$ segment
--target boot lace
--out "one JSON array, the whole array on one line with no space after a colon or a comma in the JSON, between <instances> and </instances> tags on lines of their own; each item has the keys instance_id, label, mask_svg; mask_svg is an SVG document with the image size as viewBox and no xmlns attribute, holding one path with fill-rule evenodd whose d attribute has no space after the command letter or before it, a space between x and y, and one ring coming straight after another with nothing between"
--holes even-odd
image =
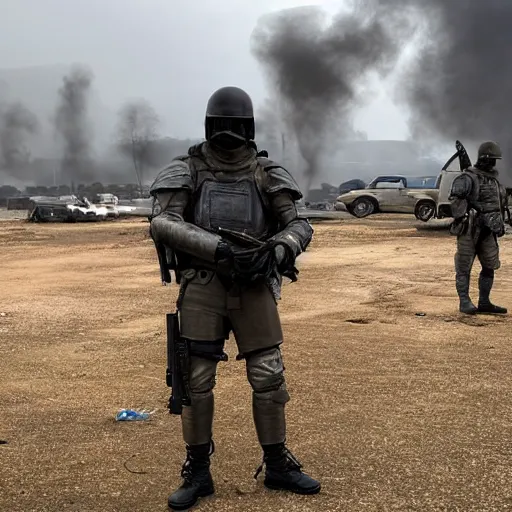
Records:
<instances>
[{"instance_id":1,"label":"boot lace","mask_svg":"<svg viewBox=\"0 0 512 512\"><path fill-rule=\"evenodd\" d=\"M301 471L302 465L286 446L278 456L283 472ZM269 457L268 455L264 455L262 464L258 467L253 479L257 479L259 475L262 471L265 464L267 464Z\"/></svg>"},{"instance_id":2,"label":"boot lace","mask_svg":"<svg viewBox=\"0 0 512 512\"><path fill-rule=\"evenodd\" d=\"M185 483L192 484L196 475L196 471L194 471L194 466L197 465L198 459L195 457L193 449L188 446L186 447L187 453L186 459L182 467L181 476ZM215 450L215 446L213 440L210 443L209 451L207 456L208 458L213 454Z\"/></svg>"}]
</instances>

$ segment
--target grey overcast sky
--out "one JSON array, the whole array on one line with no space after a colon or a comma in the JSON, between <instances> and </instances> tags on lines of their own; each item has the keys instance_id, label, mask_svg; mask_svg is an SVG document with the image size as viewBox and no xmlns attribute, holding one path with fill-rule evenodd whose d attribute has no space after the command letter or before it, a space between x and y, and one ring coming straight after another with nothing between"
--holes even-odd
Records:
<instances>
[{"instance_id":1,"label":"grey overcast sky","mask_svg":"<svg viewBox=\"0 0 512 512\"><path fill-rule=\"evenodd\" d=\"M142 96L152 103L164 121L163 129L167 135L182 137L201 137L205 104L209 96L216 88L226 85L236 85L246 89L252 95L256 108L269 93L259 65L250 53L250 35L259 17L265 13L299 5L320 5L333 14L343 6L343 1L315 0L120 0L0 0L0 69L39 65L83 63L93 69L95 76L94 87L108 109L117 110L126 99ZM407 136L406 120L402 111L395 107L382 86L377 86L371 102L356 118L357 129L365 130L373 139L401 139Z\"/></svg>"}]
</instances>

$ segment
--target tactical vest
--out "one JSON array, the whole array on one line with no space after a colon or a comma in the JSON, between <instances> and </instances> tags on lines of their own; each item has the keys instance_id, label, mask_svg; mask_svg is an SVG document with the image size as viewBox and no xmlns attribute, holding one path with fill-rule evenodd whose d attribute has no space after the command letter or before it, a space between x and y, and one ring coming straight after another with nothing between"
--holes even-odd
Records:
<instances>
[{"instance_id":1,"label":"tactical vest","mask_svg":"<svg viewBox=\"0 0 512 512\"><path fill-rule=\"evenodd\" d=\"M187 160L194 184L194 190L191 201L185 213L185 220L212 232L216 232L220 228L241 232L261 240L266 239L278 233L278 222L270 208L269 200L263 190L262 184L267 170L257 161L254 166L238 171L225 171L209 168L204 161L196 157L192 157Z\"/></svg>"},{"instance_id":2,"label":"tactical vest","mask_svg":"<svg viewBox=\"0 0 512 512\"><path fill-rule=\"evenodd\" d=\"M501 200L501 192L499 183L497 179L468 169L466 171L471 178L473 184L471 194L468 201L470 206L479 212L477 220L479 226L490 229L490 231L498 236L502 236L505 231Z\"/></svg>"},{"instance_id":3,"label":"tactical vest","mask_svg":"<svg viewBox=\"0 0 512 512\"><path fill-rule=\"evenodd\" d=\"M470 170L465 170L472 179L472 191L469 200L470 206L482 213L501 212L501 200L499 183L495 178L486 176Z\"/></svg>"}]
</instances>

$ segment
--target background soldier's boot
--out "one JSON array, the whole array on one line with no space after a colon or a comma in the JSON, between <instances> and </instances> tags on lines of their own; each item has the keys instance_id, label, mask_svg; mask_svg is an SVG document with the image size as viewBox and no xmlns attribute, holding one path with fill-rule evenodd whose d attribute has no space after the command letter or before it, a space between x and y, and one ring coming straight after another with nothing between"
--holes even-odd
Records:
<instances>
[{"instance_id":1,"label":"background soldier's boot","mask_svg":"<svg viewBox=\"0 0 512 512\"><path fill-rule=\"evenodd\" d=\"M494 272L488 272L481 271L479 278L479 294L478 313L503 314L507 314L507 309L496 305L492 304L490 300L490 294L493 284L494 276Z\"/></svg>"},{"instance_id":2,"label":"background soldier's boot","mask_svg":"<svg viewBox=\"0 0 512 512\"><path fill-rule=\"evenodd\" d=\"M255 475L256 479L265 464L265 478L264 483L265 487L275 490L286 490L298 494L308 495L320 492L321 484L301 471L302 466L287 448L284 443L278 443L280 444L263 446L264 452L263 464L258 469Z\"/></svg>"},{"instance_id":3,"label":"background soldier's boot","mask_svg":"<svg viewBox=\"0 0 512 512\"><path fill-rule=\"evenodd\" d=\"M171 509L176 510L185 510L193 506L199 498L208 496L214 493L214 486L210 470L210 455L213 455L214 447L213 442L201 445L187 446L187 457L182 469L181 475L183 479L183 483L168 499L168 504Z\"/></svg>"},{"instance_id":4,"label":"background soldier's boot","mask_svg":"<svg viewBox=\"0 0 512 512\"><path fill-rule=\"evenodd\" d=\"M459 311L464 314L473 315L477 313L477 309L471 300L469 295L470 283L470 276L465 274L456 274L456 287L460 302Z\"/></svg>"}]
</instances>

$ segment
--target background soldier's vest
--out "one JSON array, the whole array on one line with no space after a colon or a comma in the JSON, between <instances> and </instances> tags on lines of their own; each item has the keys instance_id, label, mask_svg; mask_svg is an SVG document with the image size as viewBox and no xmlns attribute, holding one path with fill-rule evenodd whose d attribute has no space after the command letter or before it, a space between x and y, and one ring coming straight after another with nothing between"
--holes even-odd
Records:
<instances>
[{"instance_id":1,"label":"background soldier's vest","mask_svg":"<svg viewBox=\"0 0 512 512\"><path fill-rule=\"evenodd\" d=\"M499 182L494 178L490 177L468 170L466 172L471 176L473 184L472 192L470 198L469 197L470 206L474 208L479 212L483 213L498 212L501 210L500 194Z\"/></svg>"},{"instance_id":2,"label":"background soldier's vest","mask_svg":"<svg viewBox=\"0 0 512 512\"><path fill-rule=\"evenodd\" d=\"M499 182L496 178L484 175L478 172L468 169L466 171L472 179L473 185L471 194L469 198L469 205L478 212L478 222L481 227L486 227L499 236L502 236L504 232L504 221L502 213L501 194Z\"/></svg>"}]
</instances>

